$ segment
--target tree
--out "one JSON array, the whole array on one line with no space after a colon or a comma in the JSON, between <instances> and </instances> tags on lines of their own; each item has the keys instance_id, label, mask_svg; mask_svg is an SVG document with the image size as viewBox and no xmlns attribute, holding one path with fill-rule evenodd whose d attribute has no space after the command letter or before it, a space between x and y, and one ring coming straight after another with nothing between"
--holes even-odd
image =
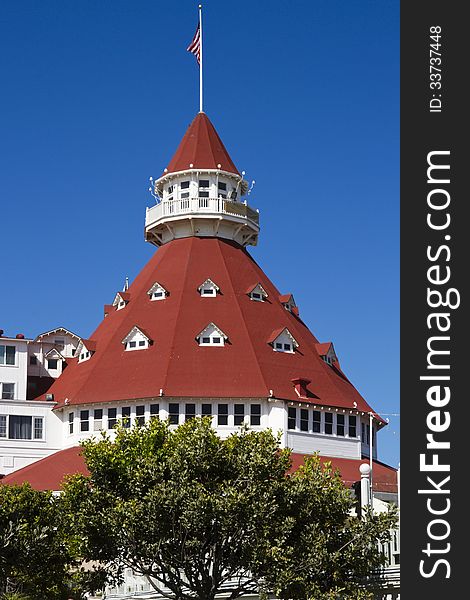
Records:
<instances>
[{"instance_id":1,"label":"tree","mask_svg":"<svg viewBox=\"0 0 470 600\"><path fill-rule=\"evenodd\" d=\"M155 418L146 426L129 429L118 427L114 441L105 434L98 440L86 440L82 449L91 476L75 475L65 486L63 499L83 561L96 561L112 583L119 582L126 567L143 576L167 598L182 600L212 600L222 590L233 600L244 594L269 589L284 598L333 598L335 593L358 589L357 579L381 562L375 541L390 528L391 517L369 515L365 521L350 517L353 500L336 473L322 467L315 456L295 473L290 473L290 452L279 448L279 440L269 431L256 432L243 430L223 440L217 436L208 419L193 419L175 429Z\"/></svg>"},{"instance_id":2,"label":"tree","mask_svg":"<svg viewBox=\"0 0 470 600\"><path fill-rule=\"evenodd\" d=\"M60 500L50 493L34 490L27 484L20 486L0 485L0 593L5 593L5 598L14 598L58 600L81 597L80 593L74 588L74 576L71 571L76 564L70 552L62 526L64 514L60 507Z\"/></svg>"}]
</instances>

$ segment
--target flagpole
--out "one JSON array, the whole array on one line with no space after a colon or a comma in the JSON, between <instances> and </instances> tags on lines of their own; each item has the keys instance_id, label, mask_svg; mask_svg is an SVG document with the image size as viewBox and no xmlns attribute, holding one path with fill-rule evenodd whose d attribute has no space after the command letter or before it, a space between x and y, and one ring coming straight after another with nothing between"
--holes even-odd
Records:
<instances>
[{"instance_id":1,"label":"flagpole","mask_svg":"<svg viewBox=\"0 0 470 600\"><path fill-rule=\"evenodd\" d=\"M199 112L203 112L203 42L202 19L202 6L203 5L199 4L199 17L200 39L200 96L200 103Z\"/></svg>"}]
</instances>

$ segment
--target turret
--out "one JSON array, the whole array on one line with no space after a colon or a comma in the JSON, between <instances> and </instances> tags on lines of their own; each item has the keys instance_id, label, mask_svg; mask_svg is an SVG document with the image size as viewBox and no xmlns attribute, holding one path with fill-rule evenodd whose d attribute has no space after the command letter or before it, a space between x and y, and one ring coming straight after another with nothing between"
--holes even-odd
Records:
<instances>
[{"instance_id":1,"label":"turret","mask_svg":"<svg viewBox=\"0 0 470 600\"><path fill-rule=\"evenodd\" d=\"M259 232L259 212L248 205L246 197L248 190L247 182L235 166L210 120L204 113L200 112L193 120L181 142L172 160L159 178L152 182L152 192L158 204L146 210L145 239L158 247L174 239L196 236L201 237L216 237L232 240L243 246L256 245Z\"/></svg>"}]
</instances>

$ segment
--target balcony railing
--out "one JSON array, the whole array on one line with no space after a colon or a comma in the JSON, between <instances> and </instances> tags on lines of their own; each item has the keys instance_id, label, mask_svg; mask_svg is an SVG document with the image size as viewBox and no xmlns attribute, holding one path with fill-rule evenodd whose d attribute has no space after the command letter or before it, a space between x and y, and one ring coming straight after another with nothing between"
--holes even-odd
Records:
<instances>
[{"instance_id":1,"label":"balcony railing","mask_svg":"<svg viewBox=\"0 0 470 600\"><path fill-rule=\"evenodd\" d=\"M146 218L146 225L151 225L163 218L176 216L193 214L197 215L206 214L223 214L236 217L246 218L253 222L255 225L259 226L259 213L251 208L246 204L242 202L238 202L222 198L214 198L195 197L168 201L164 200L152 207L147 209Z\"/></svg>"}]
</instances>

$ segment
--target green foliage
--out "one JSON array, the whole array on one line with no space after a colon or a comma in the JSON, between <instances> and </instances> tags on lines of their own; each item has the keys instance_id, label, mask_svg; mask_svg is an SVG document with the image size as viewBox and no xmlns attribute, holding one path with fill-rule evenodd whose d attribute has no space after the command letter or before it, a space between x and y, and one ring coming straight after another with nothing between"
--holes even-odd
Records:
<instances>
[{"instance_id":1,"label":"green foliage","mask_svg":"<svg viewBox=\"0 0 470 600\"><path fill-rule=\"evenodd\" d=\"M82 447L91 477L75 476L67 482L62 500L73 533L72 548L86 561L95 561L96 569L88 576L119 583L125 566L146 577L154 587L167 586L171 598L212 600L222 587L232 600L245 593L272 590L281 598L303 599L366 598L366 591L357 583L381 562L376 541L386 537L393 516L369 516L364 521L351 517L353 502L338 474L321 466L316 456L291 475L289 451L280 449L279 440L269 431L256 432L244 430L223 440L218 437L207 418L190 420L174 430L156 418L144 427L118 428L113 442L105 433L99 440L86 440Z\"/></svg>"},{"instance_id":2,"label":"green foliage","mask_svg":"<svg viewBox=\"0 0 470 600\"><path fill-rule=\"evenodd\" d=\"M64 533L64 514L60 506L60 500L48 492L36 491L27 484L19 486L0 485L0 592L5 592L4 597L12 600L45 598L49 600L73 598L79 598L80 594L74 588L74 575L69 574L74 562L69 551Z\"/></svg>"}]
</instances>

